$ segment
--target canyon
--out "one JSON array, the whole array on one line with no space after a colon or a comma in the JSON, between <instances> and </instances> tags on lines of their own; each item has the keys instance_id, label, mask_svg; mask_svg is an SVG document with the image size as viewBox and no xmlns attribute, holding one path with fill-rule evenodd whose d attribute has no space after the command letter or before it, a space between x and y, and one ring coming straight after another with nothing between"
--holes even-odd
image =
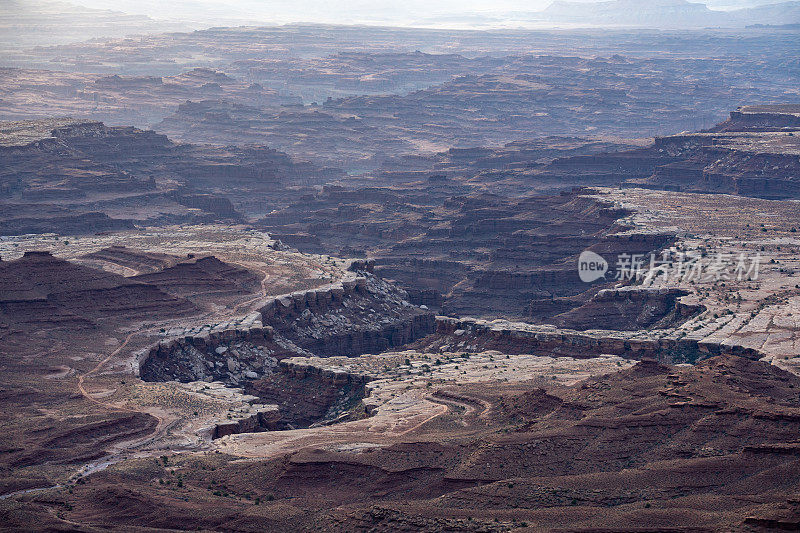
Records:
<instances>
[{"instance_id":1,"label":"canyon","mask_svg":"<svg viewBox=\"0 0 800 533\"><path fill-rule=\"evenodd\" d=\"M7 531L51 530L372 531L764 531L798 529L800 399L800 237L800 107L797 103L796 27L688 30L581 29L472 31L302 24L160 33L150 20L128 19L153 30L143 35L0 49L0 392L4 414L0 444L0 513Z\"/></svg>"}]
</instances>

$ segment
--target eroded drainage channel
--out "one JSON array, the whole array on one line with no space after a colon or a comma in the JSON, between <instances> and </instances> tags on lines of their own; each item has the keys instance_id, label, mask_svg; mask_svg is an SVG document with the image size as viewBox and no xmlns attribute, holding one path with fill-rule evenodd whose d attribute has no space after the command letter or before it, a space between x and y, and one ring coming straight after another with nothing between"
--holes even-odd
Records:
<instances>
[{"instance_id":1,"label":"eroded drainage channel","mask_svg":"<svg viewBox=\"0 0 800 533\"><path fill-rule=\"evenodd\" d=\"M234 398L250 403L250 409L229 418L217 421L210 430L211 439L237 433L286 430L329 424L366 417L362 400L365 395L365 384L374 379L369 376L309 367L297 367L284 360L297 354L287 348L288 341L276 337L271 327L254 327L246 330L229 329L204 335L183 338L156 346L141 360L139 372L142 380L152 382L204 383L199 390L218 398Z\"/></svg>"},{"instance_id":2,"label":"eroded drainage channel","mask_svg":"<svg viewBox=\"0 0 800 533\"><path fill-rule=\"evenodd\" d=\"M424 308L409 303L407 293L365 271L359 271L338 283L325 287L278 297L267 301L260 311L234 325L218 325L196 334L161 343L139 356L139 374L142 380L152 382L175 381L191 385L198 392L223 400L243 402L247 407L232 413L209 429L210 438L216 438L235 433L297 429L367 417L362 400L365 395L365 385L374 377L337 370L294 366L285 361L291 357L330 356L338 355L353 356L396 348L435 331L435 316Z\"/></svg>"}]
</instances>

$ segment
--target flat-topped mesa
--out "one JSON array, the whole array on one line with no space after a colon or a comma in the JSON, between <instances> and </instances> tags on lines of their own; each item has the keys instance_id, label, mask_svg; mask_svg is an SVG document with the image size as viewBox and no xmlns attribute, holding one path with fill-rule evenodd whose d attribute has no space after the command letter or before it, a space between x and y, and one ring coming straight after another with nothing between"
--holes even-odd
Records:
<instances>
[{"instance_id":1,"label":"flat-topped mesa","mask_svg":"<svg viewBox=\"0 0 800 533\"><path fill-rule=\"evenodd\" d=\"M95 327L99 322L110 323L138 320L155 316L170 317L185 316L198 310L190 300L167 293L158 287L116 274L88 267L54 256L48 251L28 251L21 258L3 263L0 273L0 320L6 321L22 331L40 331L65 327Z\"/></svg>"},{"instance_id":2,"label":"flat-topped mesa","mask_svg":"<svg viewBox=\"0 0 800 533\"><path fill-rule=\"evenodd\" d=\"M106 135L112 132L110 128L106 127L104 123L99 121L87 121L85 122L79 122L58 127L53 129L51 133L54 138L58 138L84 136L98 136ZM133 130L133 128L128 129Z\"/></svg>"},{"instance_id":3,"label":"flat-topped mesa","mask_svg":"<svg viewBox=\"0 0 800 533\"><path fill-rule=\"evenodd\" d=\"M109 151L113 154L122 153L129 153L134 156L137 150L152 150L160 152L170 149L172 145L171 141L164 135L148 130L139 129L132 126L108 126L101 122L84 122L70 124L53 129L51 133L56 140L68 140L70 144L96 157L102 156L103 151Z\"/></svg>"},{"instance_id":4,"label":"flat-topped mesa","mask_svg":"<svg viewBox=\"0 0 800 533\"><path fill-rule=\"evenodd\" d=\"M353 261L343 279L326 287L293 293L268 300L259 312L234 322L205 327L198 333L162 342L140 353L138 357L139 376L146 381L220 381L233 386L270 375L280 360L296 356L351 356L382 351L414 341L435 330L435 317L431 312L408 303L405 292L370 274L371 261ZM213 261L212 257L197 261Z\"/></svg>"},{"instance_id":5,"label":"flat-topped mesa","mask_svg":"<svg viewBox=\"0 0 800 533\"><path fill-rule=\"evenodd\" d=\"M135 158L151 155L163 155L172 150L174 145L165 135L159 134L151 130L143 130L130 126L108 126L101 122L86 122L63 126L52 130L52 136L59 141L67 141L71 147L78 149L99 161L109 159L113 160L121 156Z\"/></svg>"},{"instance_id":6,"label":"flat-topped mesa","mask_svg":"<svg viewBox=\"0 0 800 533\"><path fill-rule=\"evenodd\" d=\"M434 308L443 315L520 318L538 320L551 317L588 299L592 294L574 300L592 287L580 280L575 265L580 253L588 248L609 256L615 253L646 254L659 250L674 239L672 235L634 234L619 219L631 214L617 205L584 195L578 190L559 195L543 195L511 198L482 192L465 193L463 185L455 182L432 187L429 182L409 185L364 189L352 191L330 187L262 220L264 230L274 235L286 235L301 251L345 256L364 255L374 258L376 274L406 289L408 301Z\"/></svg>"},{"instance_id":7,"label":"flat-topped mesa","mask_svg":"<svg viewBox=\"0 0 800 533\"><path fill-rule=\"evenodd\" d=\"M280 429L281 414L278 406L273 405L253 404L247 412L239 413L235 416L231 416L229 419L215 422L209 430L209 435L211 439L217 439L229 435L243 433L250 433Z\"/></svg>"},{"instance_id":8,"label":"flat-topped mesa","mask_svg":"<svg viewBox=\"0 0 800 533\"><path fill-rule=\"evenodd\" d=\"M361 418L367 416L363 400L366 395L366 384L376 377L351 371L332 365L325 365L326 358L296 357L280 361L274 373L267 378L251 383L248 389L263 402L277 404L281 416L271 429L290 429L304 427L326 425Z\"/></svg>"},{"instance_id":9,"label":"flat-topped mesa","mask_svg":"<svg viewBox=\"0 0 800 533\"><path fill-rule=\"evenodd\" d=\"M408 294L365 270L357 273L350 272L343 280L325 287L290 294L267 301L260 311L264 324L272 326L277 333L301 349L311 353L328 356L341 355L352 356L370 352L375 353L416 340L434 331L434 313L408 303ZM369 262L363 265L369 268Z\"/></svg>"},{"instance_id":10,"label":"flat-topped mesa","mask_svg":"<svg viewBox=\"0 0 800 533\"><path fill-rule=\"evenodd\" d=\"M242 219L241 215L236 211L232 203L228 198L217 195L204 193L200 194L196 193L185 193L176 191L171 197L179 204L189 208L198 209L221 217L233 219Z\"/></svg>"},{"instance_id":11,"label":"flat-topped mesa","mask_svg":"<svg viewBox=\"0 0 800 533\"><path fill-rule=\"evenodd\" d=\"M182 259L178 256L156 252L147 252L122 245L111 245L111 246L83 255L81 259L99 262L114 268L119 267L127 268L139 274L146 273L155 273L163 270L178 263Z\"/></svg>"},{"instance_id":12,"label":"flat-topped mesa","mask_svg":"<svg viewBox=\"0 0 800 533\"><path fill-rule=\"evenodd\" d=\"M107 89L144 88L150 88L163 85L164 81L162 77L150 76L120 76L115 74L96 79L94 85L101 88Z\"/></svg>"},{"instance_id":13,"label":"flat-topped mesa","mask_svg":"<svg viewBox=\"0 0 800 533\"><path fill-rule=\"evenodd\" d=\"M797 179L800 174L800 136L795 135L800 129L800 105L747 106L731 113L731 119L705 131L657 138L649 150L655 159L667 153L673 160L658 165L648 177L630 178L623 182L625 186L681 191L722 193L770 199L800 198L800 186Z\"/></svg>"},{"instance_id":14,"label":"flat-topped mesa","mask_svg":"<svg viewBox=\"0 0 800 533\"><path fill-rule=\"evenodd\" d=\"M17 147L29 145L47 139L53 139L53 130L67 125L83 123L87 121L68 117L58 117L49 119L10 121L6 121L0 122L0 147Z\"/></svg>"},{"instance_id":15,"label":"flat-topped mesa","mask_svg":"<svg viewBox=\"0 0 800 533\"><path fill-rule=\"evenodd\" d=\"M366 286L366 277L354 277L321 288L297 292L267 300L260 310L263 320L268 323L273 320L289 319L301 316L307 311L324 313L337 308L348 298L360 295L367 295Z\"/></svg>"},{"instance_id":16,"label":"flat-topped mesa","mask_svg":"<svg viewBox=\"0 0 800 533\"><path fill-rule=\"evenodd\" d=\"M666 364L691 363L717 355L731 355L753 360L760 360L765 355L755 349L695 339L636 332L626 332L595 330L588 332L582 332L550 326L537 326L500 320L490 321L471 319L455 319L448 317L437 317L437 330L435 335L418 343L422 349L439 351L456 350L476 352L494 350L509 354L531 354L557 357L590 358L602 355L615 355L629 359L644 360L655 360Z\"/></svg>"},{"instance_id":17,"label":"flat-topped mesa","mask_svg":"<svg viewBox=\"0 0 800 533\"><path fill-rule=\"evenodd\" d=\"M692 305L683 303L679 300L690 293L680 289L655 289L630 286L621 288L602 289L586 303L579 307L572 309L553 318L552 324L560 327L579 330L596 329L609 329L627 331L634 331L644 329L663 329L678 326L705 309L702 305Z\"/></svg>"},{"instance_id":18,"label":"flat-topped mesa","mask_svg":"<svg viewBox=\"0 0 800 533\"><path fill-rule=\"evenodd\" d=\"M211 330L161 343L138 354L139 374L144 381L179 381L185 383L200 381L210 382L210 386L241 387L252 401L260 402L228 419L215 422L209 429L211 439L236 433L290 429L317 424L329 424L351 416L362 417L364 410L360 401L365 395L365 384L373 380L374 376L347 371L324 364L324 359L296 357L301 351L289 342L277 335L270 326L262 327L256 313L240 324L222 324Z\"/></svg>"},{"instance_id":19,"label":"flat-topped mesa","mask_svg":"<svg viewBox=\"0 0 800 533\"><path fill-rule=\"evenodd\" d=\"M52 258L53 256L51 251L41 250L35 250L31 251L25 251L23 255L24 258L42 258L40 259Z\"/></svg>"},{"instance_id":20,"label":"flat-topped mesa","mask_svg":"<svg viewBox=\"0 0 800 533\"><path fill-rule=\"evenodd\" d=\"M161 342L137 354L138 375L145 381L178 381L187 383L194 381L219 381L231 386L236 386L245 381L259 378L271 372L277 362L276 355L282 352L281 347L276 344L272 328L262 327L257 315L252 315L247 323L232 325L223 325L217 329L204 330L199 333Z\"/></svg>"},{"instance_id":21,"label":"flat-topped mesa","mask_svg":"<svg viewBox=\"0 0 800 533\"><path fill-rule=\"evenodd\" d=\"M746 134L737 132L729 134L694 134L656 140L657 145L663 149L679 151L684 154L683 159L657 168L649 178L627 180L626 186L693 192L706 192L732 194L769 199L787 199L800 197L800 186L796 178L800 173L800 142L786 133L760 133Z\"/></svg>"},{"instance_id":22,"label":"flat-topped mesa","mask_svg":"<svg viewBox=\"0 0 800 533\"><path fill-rule=\"evenodd\" d=\"M298 190L339 176L340 172L294 161L284 153L261 145L238 147L199 146L175 143L162 134L133 127L109 126L99 122L64 120L0 123L0 190L4 207L0 213L0 234L42 233L51 232L76 234L146 225L240 221L245 214L268 211L299 195Z\"/></svg>"},{"instance_id":23,"label":"flat-topped mesa","mask_svg":"<svg viewBox=\"0 0 800 533\"><path fill-rule=\"evenodd\" d=\"M671 157L668 153L655 154L649 149L637 149L620 152L614 152L558 158L549 163L546 168L536 176L547 177L551 175L560 176L562 172L566 172L590 175L594 177L588 185L595 185L602 181L618 182L621 176L638 176L650 174L656 166L671 161Z\"/></svg>"},{"instance_id":24,"label":"flat-topped mesa","mask_svg":"<svg viewBox=\"0 0 800 533\"><path fill-rule=\"evenodd\" d=\"M714 132L757 131L771 131L780 130L793 131L800 130L800 104L780 104L776 105L754 105L741 107L731 112L729 120L718 125L707 131Z\"/></svg>"},{"instance_id":25,"label":"flat-topped mesa","mask_svg":"<svg viewBox=\"0 0 800 533\"><path fill-rule=\"evenodd\" d=\"M225 416L212 421L201 433L214 440L231 434L281 430L318 425L326 425L353 418L360 418L366 415L362 400L366 394L365 384L377 378L324 363L327 359L299 357L294 357L274 364L257 379L253 378L243 383L241 388L225 382L214 382L201 386L201 390L225 388L225 395L232 395L243 403L238 407L229 409Z\"/></svg>"},{"instance_id":26,"label":"flat-topped mesa","mask_svg":"<svg viewBox=\"0 0 800 533\"><path fill-rule=\"evenodd\" d=\"M366 373L351 372L339 366L326 366L323 358L293 357L293 358L281 360L278 364L279 369L290 376L300 379L314 376L321 382L326 382L333 385L341 386L347 384L363 385L380 378L379 377Z\"/></svg>"}]
</instances>

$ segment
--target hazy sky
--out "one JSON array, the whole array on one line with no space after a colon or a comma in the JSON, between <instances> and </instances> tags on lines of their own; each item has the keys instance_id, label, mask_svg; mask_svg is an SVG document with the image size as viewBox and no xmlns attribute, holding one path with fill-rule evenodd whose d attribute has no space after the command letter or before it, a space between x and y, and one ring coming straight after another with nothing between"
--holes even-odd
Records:
<instances>
[{"instance_id":1,"label":"hazy sky","mask_svg":"<svg viewBox=\"0 0 800 533\"><path fill-rule=\"evenodd\" d=\"M416 18L432 14L497 10L501 11L518 10L533 11L545 8L552 0L496 0L491 2L484 0L440 0L436 1L414 0L397 1L377 0L329 0L323 1L307 0L179 0L166 2L151 0L72 0L78 4L93 7L118 10L157 17L192 16L209 16L218 15L239 18L289 20L346 20L352 18L387 20L408 17Z\"/></svg>"},{"instance_id":2,"label":"hazy sky","mask_svg":"<svg viewBox=\"0 0 800 533\"><path fill-rule=\"evenodd\" d=\"M207 22L219 21L220 25L230 21L271 23L301 22L372 23L412 24L434 16L449 15L489 14L499 12L522 11L538 11L547 7L553 0L323 0L83 0L66 0L89 7L118 10L136 14L142 14L157 18L180 19ZM781 0L705 0L710 7L719 8L741 7L775 2ZM590 2L598 0L571 0L581 2Z\"/></svg>"}]
</instances>

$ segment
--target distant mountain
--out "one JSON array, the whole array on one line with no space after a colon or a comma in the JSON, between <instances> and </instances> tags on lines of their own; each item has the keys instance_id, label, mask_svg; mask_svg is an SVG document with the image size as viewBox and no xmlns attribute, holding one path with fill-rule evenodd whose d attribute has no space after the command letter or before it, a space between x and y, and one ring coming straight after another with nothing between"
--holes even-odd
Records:
<instances>
[{"instance_id":1,"label":"distant mountain","mask_svg":"<svg viewBox=\"0 0 800 533\"><path fill-rule=\"evenodd\" d=\"M714 27L737 28L761 25L788 27L800 23L800 1L765 4L768 0L678 0L556 0L544 9L546 0L498 0L497 8L487 12L485 0L444 0L437 2L415 0L399 3L386 0L329 0L324 3L312 0L239 0L235 3L210 0L68 0L0 0L0 51L39 45L64 44L99 37L122 37L127 35L191 30L214 26L269 25L296 22L489 29L493 28L609 27L686 29Z\"/></svg>"},{"instance_id":2,"label":"distant mountain","mask_svg":"<svg viewBox=\"0 0 800 533\"><path fill-rule=\"evenodd\" d=\"M775 3L775 0L708 0L704 3L712 10L724 10L741 9L755 7Z\"/></svg>"},{"instance_id":3,"label":"distant mountain","mask_svg":"<svg viewBox=\"0 0 800 533\"><path fill-rule=\"evenodd\" d=\"M766 5L734 11L730 12L731 17L741 25L753 25L757 24L770 25L783 25L800 24L800 1L793 1Z\"/></svg>"},{"instance_id":4,"label":"distant mountain","mask_svg":"<svg viewBox=\"0 0 800 533\"><path fill-rule=\"evenodd\" d=\"M128 14L116 11L93 9L75 5L67 2L43 0L0 0L0 50L43 45L61 44L85 40L98 37L123 37L127 35L193 29L185 24L177 22L156 21L146 16Z\"/></svg>"},{"instance_id":5,"label":"distant mountain","mask_svg":"<svg viewBox=\"0 0 800 533\"><path fill-rule=\"evenodd\" d=\"M706 4L691 2L684 0L614 0L591 3L556 0L546 10L532 14L532 19L561 24L596 26L611 26L671 28L734 27L757 24L788 24L800 22L800 2L786 2L726 11L709 9Z\"/></svg>"},{"instance_id":6,"label":"distant mountain","mask_svg":"<svg viewBox=\"0 0 800 533\"><path fill-rule=\"evenodd\" d=\"M599 25L638 25L670 26L703 25L713 16L713 12L704 4L696 3L691 3L685 0L616 0L593 3L586 3L557 0L541 13L547 19L576 23L589 23Z\"/></svg>"}]
</instances>

